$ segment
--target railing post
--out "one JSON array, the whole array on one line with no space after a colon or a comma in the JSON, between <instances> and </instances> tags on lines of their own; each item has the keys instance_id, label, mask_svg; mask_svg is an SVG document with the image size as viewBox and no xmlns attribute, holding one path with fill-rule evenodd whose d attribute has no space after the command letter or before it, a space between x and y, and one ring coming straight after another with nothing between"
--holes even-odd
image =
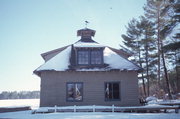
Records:
<instances>
[{"instance_id":1,"label":"railing post","mask_svg":"<svg viewBox=\"0 0 180 119\"><path fill-rule=\"evenodd\" d=\"M112 112L114 112L114 103L112 106Z\"/></svg>"},{"instance_id":2,"label":"railing post","mask_svg":"<svg viewBox=\"0 0 180 119\"><path fill-rule=\"evenodd\" d=\"M74 105L74 112L76 112L76 105Z\"/></svg>"},{"instance_id":3,"label":"railing post","mask_svg":"<svg viewBox=\"0 0 180 119\"><path fill-rule=\"evenodd\" d=\"M179 109L175 109L175 113L179 113Z\"/></svg>"},{"instance_id":4,"label":"railing post","mask_svg":"<svg viewBox=\"0 0 180 119\"><path fill-rule=\"evenodd\" d=\"M57 111L57 106L55 104L54 109L55 107L55 114Z\"/></svg>"},{"instance_id":5,"label":"railing post","mask_svg":"<svg viewBox=\"0 0 180 119\"><path fill-rule=\"evenodd\" d=\"M93 112L95 112L95 105L93 105Z\"/></svg>"}]
</instances>

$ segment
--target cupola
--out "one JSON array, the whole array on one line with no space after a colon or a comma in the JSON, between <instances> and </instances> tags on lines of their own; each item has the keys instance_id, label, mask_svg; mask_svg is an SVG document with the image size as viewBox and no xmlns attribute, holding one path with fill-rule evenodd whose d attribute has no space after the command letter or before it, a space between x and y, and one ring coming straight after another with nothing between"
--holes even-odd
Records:
<instances>
[{"instance_id":1,"label":"cupola","mask_svg":"<svg viewBox=\"0 0 180 119\"><path fill-rule=\"evenodd\" d=\"M95 33L96 31L91 29L85 28L83 29L81 29L77 31L77 36L81 36L81 41L86 42L91 42L92 41L92 37L96 36L95 35Z\"/></svg>"}]
</instances>

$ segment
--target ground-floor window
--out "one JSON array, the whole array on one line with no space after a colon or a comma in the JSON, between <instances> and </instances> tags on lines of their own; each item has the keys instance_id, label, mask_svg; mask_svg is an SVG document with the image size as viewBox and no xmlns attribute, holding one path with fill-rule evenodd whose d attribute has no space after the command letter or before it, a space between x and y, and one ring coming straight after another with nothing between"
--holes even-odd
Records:
<instances>
[{"instance_id":1,"label":"ground-floor window","mask_svg":"<svg viewBox=\"0 0 180 119\"><path fill-rule=\"evenodd\" d=\"M105 100L108 101L120 100L120 82L105 82Z\"/></svg>"},{"instance_id":2,"label":"ground-floor window","mask_svg":"<svg viewBox=\"0 0 180 119\"><path fill-rule=\"evenodd\" d=\"M67 87L66 85L67 89L67 101L82 101L83 97L83 83L77 82L73 82L71 83L67 83Z\"/></svg>"}]
</instances>

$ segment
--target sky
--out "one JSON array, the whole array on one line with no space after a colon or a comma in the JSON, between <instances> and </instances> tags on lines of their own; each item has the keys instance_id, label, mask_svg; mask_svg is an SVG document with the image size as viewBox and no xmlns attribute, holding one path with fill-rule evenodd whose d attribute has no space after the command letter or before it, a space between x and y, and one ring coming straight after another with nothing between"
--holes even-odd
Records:
<instances>
[{"instance_id":1,"label":"sky","mask_svg":"<svg viewBox=\"0 0 180 119\"><path fill-rule=\"evenodd\" d=\"M93 39L98 42L115 48L119 48L119 44L123 45L121 35L126 33L126 27L125 27L132 18L137 18L144 13L143 7L147 0L0 0L0 92L5 91L27 91L40 90L40 78L33 73L33 69L34 70L44 63L44 61L40 55L45 52L65 46L74 43L80 39L76 33L78 29L85 28L85 21L89 21L88 28L96 30L95 36Z\"/></svg>"}]
</instances>

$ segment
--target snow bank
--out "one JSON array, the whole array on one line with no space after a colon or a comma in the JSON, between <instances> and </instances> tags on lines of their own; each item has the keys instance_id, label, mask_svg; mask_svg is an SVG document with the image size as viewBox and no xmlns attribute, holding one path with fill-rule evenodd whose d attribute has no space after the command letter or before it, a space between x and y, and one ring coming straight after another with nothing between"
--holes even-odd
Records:
<instances>
[{"instance_id":1,"label":"snow bank","mask_svg":"<svg viewBox=\"0 0 180 119\"><path fill-rule=\"evenodd\" d=\"M23 111L19 112L3 113L0 114L0 118L4 118L21 119L179 119L180 115L180 114L176 114L172 113L173 114L161 113L146 113L148 114L142 113L109 113L100 112L88 113L83 113L85 112L79 113L58 113L40 114L31 114L31 111Z\"/></svg>"},{"instance_id":2,"label":"snow bank","mask_svg":"<svg viewBox=\"0 0 180 119\"><path fill-rule=\"evenodd\" d=\"M177 100L166 100L158 101L158 104L166 104L164 105L168 104L172 104L176 105L176 104L180 105L180 100L179 99Z\"/></svg>"},{"instance_id":3,"label":"snow bank","mask_svg":"<svg viewBox=\"0 0 180 119\"><path fill-rule=\"evenodd\" d=\"M146 98L146 100L147 102L155 100L156 102L157 100L157 98L153 96L150 96Z\"/></svg>"},{"instance_id":4,"label":"snow bank","mask_svg":"<svg viewBox=\"0 0 180 119\"><path fill-rule=\"evenodd\" d=\"M71 46L68 47L64 50L51 59L46 62L41 66L37 69L36 70L36 71L49 70L63 71L67 69L68 69L68 67L70 63L69 61L71 52Z\"/></svg>"}]
</instances>

